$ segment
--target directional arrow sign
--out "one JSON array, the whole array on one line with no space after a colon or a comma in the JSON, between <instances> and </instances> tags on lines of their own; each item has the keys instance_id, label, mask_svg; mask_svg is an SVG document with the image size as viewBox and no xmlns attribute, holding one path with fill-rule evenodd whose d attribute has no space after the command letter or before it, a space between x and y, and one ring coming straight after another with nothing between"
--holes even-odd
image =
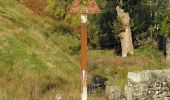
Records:
<instances>
[{"instance_id":1,"label":"directional arrow sign","mask_svg":"<svg viewBox=\"0 0 170 100\"><path fill-rule=\"evenodd\" d=\"M96 0L74 0L71 7L70 6L69 12L72 13L77 13L86 14L90 14L101 13L101 11L96 2L94 1Z\"/></svg>"}]
</instances>

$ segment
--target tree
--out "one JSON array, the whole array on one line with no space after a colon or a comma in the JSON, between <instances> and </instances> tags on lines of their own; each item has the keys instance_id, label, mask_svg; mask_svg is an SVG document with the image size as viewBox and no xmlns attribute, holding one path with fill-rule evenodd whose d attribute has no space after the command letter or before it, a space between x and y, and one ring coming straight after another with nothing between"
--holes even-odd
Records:
<instances>
[{"instance_id":1,"label":"tree","mask_svg":"<svg viewBox=\"0 0 170 100\"><path fill-rule=\"evenodd\" d=\"M159 9L158 12L159 10L158 14L158 18L160 26L160 35L164 36L165 38L166 36L166 59L170 59L170 1L168 0L164 0L160 3L162 4Z\"/></svg>"},{"instance_id":2,"label":"tree","mask_svg":"<svg viewBox=\"0 0 170 100\"><path fill-rule=\"evenodd\" d=\"M115 33L112 28L112 23L117 19L116 17L117 15L116 10L117 2L114 0L115 1L111 0L107 0L107 1L104 2L106 3L101 2L101 4L105 4L102 9L102 13L101 14L99 20L97 20L99 24L99 30L98 34L100 46L100 48L105 49L110 49L114 48L119 55L121 49L120 44L120 39L118 35L118 34Z\"/></svg>"},{"instance_id":3,"label":"tree","mask_svg":"<svg viewBox=\"0 0 170 100\"><path fill-rule=\"evenodd\" d=\"M130 25L130 20L129 13L125 12L122 8L119 7L121 6L117 6L116 9L118 17L117 17L118 19L122 25L123 30L119 33L120 38L121 42L122 56L123 57L127 57L127 55L128 53L133 54L134 50L132 40L132 35Z\"/></svg>"},{"instance_id":4,"label":"tree","mask_svg":"<svg viewBox=\"0 0 170 100\"><path fill-rule=\"evenodd\" d=\"M45 7L44 11L51 15L54 19L55 18L56 21L58 21L59 26L65 29L67 29L73 32L71 33L77 35L77 34L81 32L79 32L80 24L80 15L75 15L69 14L69 11L68 11L72 3L72 0L47 0L47 2L48 2L46 7Z\"/></svg>"},{"instance_id":5,"label":"tree","mask_svg":"<svg viewBox=\"0 0 170 100\"><path fill-rule=\"evenodd\" d=\"M105 4L104 9L103 8L102 13L99 20L98 19L100 27L99 34L98 33L101 48L115 48L117 53L119 53L122 49L122 57L126 57L128 53L133 53L133 46L131 33L130 24L130 20L129 15L125 12L119 12L123 10L122 9L118 11L118 8L116 11L116 7L121 6L123 6L123 1L121 0L122 1L117 0L113 1L112 0L108 0ZM123 16L124 17L126 18L124 20ZM118 16L118 18L117 18L117 14ZM125 14L127 16L124 16ZM127 20L126 22L124 21Z\"/></svg>"}]
</instances>

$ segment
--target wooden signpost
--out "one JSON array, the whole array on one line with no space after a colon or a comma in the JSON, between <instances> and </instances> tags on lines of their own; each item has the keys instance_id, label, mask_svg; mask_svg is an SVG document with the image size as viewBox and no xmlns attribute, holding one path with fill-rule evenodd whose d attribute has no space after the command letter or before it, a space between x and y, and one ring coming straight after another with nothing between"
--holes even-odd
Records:
<instances>
[{"instance_id":1,"label":"wooden signpost","mask_svg":"<svg viewBox=\"0 0 170 100\"><path fill-rule=\"evenodd\" d=\"M81 92L82 92L81 96L82 100L87 100L87 23L88 19L87 18L88 14L102 13L101 12L101 11L97 4L95 0L74 0L71 7L70 7L69 11L70 13L74 13L81 14Z\"/></svg>"}]
</instances>

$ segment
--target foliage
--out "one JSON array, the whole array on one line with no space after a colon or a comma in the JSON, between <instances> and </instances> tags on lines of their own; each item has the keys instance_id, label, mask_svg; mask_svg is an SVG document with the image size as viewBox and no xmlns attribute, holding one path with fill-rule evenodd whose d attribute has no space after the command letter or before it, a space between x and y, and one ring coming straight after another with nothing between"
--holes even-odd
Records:
<instances>
[{"instance_id":1,"label":"foliage","mask_svg":"<svg viewBox=\"0 0 170 100\"><path fill-rule=\"evenodd\" d=\"M112 24L114 20L115 20L117 15L116 14L115 5L113 1L107 1L107 2L103 10L101 16L100 14L99 25L100 29L99 33L100 47L103 48L110 48L117 47L119 43L119 40L116 34L112 34Z\"/></svg>"},{"instance_id":2,"label":"foliage","mask_svg":"<svg viewBox=\"0 0 170 100\"><path fill-rule=\"evenodd\" d=\"M99 2L99 6L100 5L102 9L102 12L99 19L97 20L92 20L92 22L98 23L98 25L94 24L93 25L100 27L95 30L98 32L97 36L99 39L100 48L117 48L118 52L120 51L120 39L117 33L118 33L123 30L122 24L121 23L117 18L117 13L115 9L117 5L121 6L125 11L129 13L130 17L130 22L132 30L133 41L135 45L135 46L139 45L147 39L146 37L150 36L150 32L147 31L152 23L152 19L150 15L150 10L148 10L150 7L146 5L143 5L140 1L132 0L124 1L120 2L119 0L111 1L113 0L109 0L102 3L103 2ZM102 7L100 4L103 4Z\"/></svg>"},{"instance_id":3,"label":"foliage","mask_svg":"<svg viewBox=\"0 0 170 100\"><path fill-rule=\"evenodd\" d=\"M121 28L118 26L122 26L121 25L117 19L116 11L115 9L117 5L121 6L125 11L129 13L130 17L130 21L132 33L133 41L135 47L142 45L147 39L157 39L157 36L161 34L165 35L166 32L163 32L166 23L164 18L165 18L170 15L169 13L169 9L168 0L125 0L127 1L121 0L106 0L108 1L102 0L96 0L96 1L102 10L102 13L99 15L90 15L89 18L88 36L89 46L95 49L98 48L106 49L107 48L119 48L120 42L119 38L117 34L117 33L121 31ZM45 11L50 13L53 16L59 20L64 21L63 23L67 25L62 27L72 26L80 27L79 19L79 15L75 16L68 14L68 9L70 6L72 1L70 0L64 1L66 0L48 0L48 5L45 10ZM87 2L88 1L84 0L80 3L87 5ZM80 33L80 31L73 31L74 35L76 33ZM71 30L78 30L78 28L71 28ZM160 28L160 32L158 28Z\"/></svg>"},{"instance_id":4,"label":"foliage","mask_svg":"<svg viewBox=\"0 0 170 100\"><path fill-rule=\"evenodd\" d=\"M66 0L68 1L62 0L48 0L48 4L45 10L46 11L50 13L50 14L55 16L57 19L61 19L65 18L66 14L67 16L67 12L69 5L70 3L71 5L71 0Z\"/></svg>"},{"instance_id":5,"label":"foliage","mask_svg":"<svg viewBox=\"0 0 170 100\"><path fill-rule=\"evenodd\" d=\"M90 75L90 77L97 75L99 75L107 78L109 83L112 84L116 84L120 86L121 86L122 89L124 89L124 85L127 79L127 76L128 72L135 71L144 70L163 69L164 67L164 66L161 62L161 54L160 54L158 49L150 43L147 43L136 49L135 50L135 55L127 58L122 58L114 54L116 53L111 50L91 50L88 52L89 60L89 66L88 71ZM111 55L113 56L110 56Z\"/></svg>"},{"instance_id":6,"label":"foliage","mask_svg":"<svg viewBox=\"0 0 170 100\"><path fill-rule=\"evenodd\" d=\"M53 16L58 20L63 21L66 23L70 23L77 26L80 25L80 20L79 15L73 15L69 14L69 10L68 12L70 5L71 7L72 1L73 0L48 0L48 3L45 9L43 10L46 12L47 12Z\"/></svg>"},{"instance_id":7,"label":"foliage","mask_svg":"<svg viewBox=\"0 0 170 100\"><path fill-rule=\"evenodd\" d=\"M161 31L161 35L168 37L170 37L170 17L166 16L168 17L165 17L161 23L160 28L161 26L161 30L159 31Z\"/></svg>"},{"instance_id":8,"label":"foliage","mask_svg":"<svg viewBox=\"0 0 170 100\"><path fill-rule=\"evenodd\" d=\"M160 35L162 35L166 37L169 37L170 35L169 29L170 31L169 26L170 28L170 4L169 6L170 2L166 0L162 0L160 3L160 6L157 12L158 13L158 17L157 15L156 17L160 25Z\"/></svg>"},{"instance_id":9,"label":"foliage","mask_svg":"<svg viewBox=\"0 0 170 100\"><path fill-rule=\"evenodd\" d=\"M121 35L118 33L120 33L125 30L125 29L120 19L118 19L114 21L112 25L112 32L115 34Z\"/></svg>"},{"instance_id":10,"label":"foliage","mask_svg":"<svg viewBox=\"0 0 170 100\"><path fill-rule=\"evenodd\" d=\"M98 37L99 32L100 28L99 30L98 24L95 20L94 22L95 19L96 17L93 16L93 17L90 17L90 21L91 21L88 25L88 38L89 46L93 48L94 49L96 49L100 47L99 40L99 35ZM94 19L93 19L91 18L95 18Z\"/></svg>"}]
</instances>

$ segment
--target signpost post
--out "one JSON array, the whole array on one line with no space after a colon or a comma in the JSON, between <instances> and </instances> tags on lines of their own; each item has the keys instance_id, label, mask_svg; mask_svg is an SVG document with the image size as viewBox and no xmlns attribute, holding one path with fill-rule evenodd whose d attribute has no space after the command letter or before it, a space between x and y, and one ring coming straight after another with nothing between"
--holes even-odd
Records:
<instances>
[{"instance_id":1,"label":"signpost post","mask_svg":"<svg viewBox=\"0 0 170 100\"><path fill-rule=\"evenodd\" d=\"M94 1L96 0L74 0L71 7L70 8L69 12L72 13L82 14L81 15L81 93L82 91L81 96L81 100L87 100L87 23L88 19L87 18L88 14L102 13L101 12L101 11L96 2Z\"/></svg>"}]
</instances>

